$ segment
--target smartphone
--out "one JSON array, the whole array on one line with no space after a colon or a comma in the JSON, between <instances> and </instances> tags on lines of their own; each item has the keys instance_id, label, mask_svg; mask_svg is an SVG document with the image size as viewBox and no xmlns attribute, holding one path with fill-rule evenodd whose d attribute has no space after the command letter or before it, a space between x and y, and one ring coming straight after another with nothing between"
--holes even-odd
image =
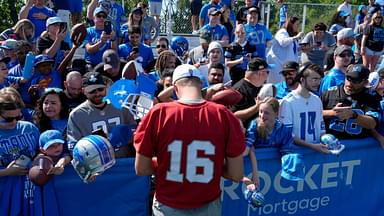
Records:
<instances>
[{"instance_id":1,"label":"smartphone","mask_svg":"<svg viewBox=\"0 0 384 216\"><path fill-rule=\"evenodd\" d=\"M108 35L110 35L112 31L112 26L111 21L107 20L104 22L104 32Z\"/></svg>"},{"instance_id":2,"label":"smartphone","mask_svg":"<svg viewBox=\"0 0 384 216\"><path fill-rule=\"evenodd\" d=\"M67 23L62 22L61 24L60 22L60 32L65 32L67 29Z\"/></svg>"},{"instance_id":3,"label":"smartphone","mask_svg":"<svg viewBox=\"0 0 384 216\"><path fill-rule=\"evenodd\" d=\"M31 161L32 160L28 157L24 155L22 155L17 159L15 160L15 164L18 166L23 167L27 167L27 166Z\"/></svg>"},{"instance_id":4,"label":"smartphone","mask_svg":"<svg viewBox=\"0 0 384 216\"><path fill-rule=\"evenodd\" d=\"M133 47L132 49L132 53L133 52L139 53L139 48L137 47Z\"/></svg>"}]
</instances>

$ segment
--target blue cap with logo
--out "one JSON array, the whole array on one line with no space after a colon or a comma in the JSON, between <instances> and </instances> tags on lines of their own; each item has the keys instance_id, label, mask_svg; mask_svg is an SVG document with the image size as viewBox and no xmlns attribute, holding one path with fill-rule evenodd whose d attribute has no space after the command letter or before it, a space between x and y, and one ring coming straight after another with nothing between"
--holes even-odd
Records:
<instances>
[{"instance_id":1,"label":"blue cap with logo","mask_svg":"<svg viewBox=\"0 0 384 216\"><path fill-rule=\"evenodd\" d=\"M57 144L63 144L65 143L64 138L61 132L57 130L47 130L40 135L39 141L39 145L41 149L46 150L53 144L59 143Z\"/></svg>"}]
</instances>

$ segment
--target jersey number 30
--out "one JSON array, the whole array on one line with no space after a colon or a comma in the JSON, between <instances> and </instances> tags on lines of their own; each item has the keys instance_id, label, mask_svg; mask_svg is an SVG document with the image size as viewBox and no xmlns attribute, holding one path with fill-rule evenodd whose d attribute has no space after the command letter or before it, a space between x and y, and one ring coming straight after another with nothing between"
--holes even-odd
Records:
<instances>
[{"instance_id":1,"label":"jersey number 30","mask_svg":"<svg viewBox=\"0 0 384 216\"><path fill-rule=\"evenodd\" d=\"M195 182L200 183L207 183L211 181L213 177L214 167L214 162L208 158L198 157L198 151L203 151L207 155L215 155L215 146L211 142L207 141L194 141L188 145L186 154L186 163L185 171L186 169L185 178L191 183ZM168 147L168 152L170 152L170 166L169 170L166 175L166 179L170 181L183 182L184 175L181 171L182 151L182 141L178 140L174 140ZM197 168L201 167L204 170L200 173L197 173Z\"/></svg>"}]
</instances>

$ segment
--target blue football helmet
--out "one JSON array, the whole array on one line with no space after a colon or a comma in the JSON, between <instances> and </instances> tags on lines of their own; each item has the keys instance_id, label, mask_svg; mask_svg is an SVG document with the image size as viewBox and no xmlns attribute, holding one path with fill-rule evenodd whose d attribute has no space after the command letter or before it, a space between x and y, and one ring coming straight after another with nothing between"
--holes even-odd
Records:
<instances>
[{"instance_id":1,"label":"blue football helmet","mask_svg":"<svg viewBox=\"0 0 384 216\"><path fill-rule=\"evenodd\" d=\"M98 2L98 6L103 8L107 13L108 14L110 13L112 6L112 4L110 0L99 0Z\"/></svg>"},{"instance_id":2,"label":"blue football helmet","mask_svg":"<svg viewBox=\"0 0 384 216\"><path fill-rule=\"evenodd\" d=\"M97 135L90 135L85 137L84 137L77 142L73 150L73 157L72 164L75 170L83 181L84 183L88 183L91 177L96 176L102 174L106 170L114 165L115 161L114 150L110 142L105 138L101 136Z\"/></svg>"},{"instance_id":3,"label":"blue football helmet","mask_svg":"<svg viewBox=\"0 0 384 216\"><path fill-rule=\"evenodd\" d=\"M145 74L140 73L136 78L136 80L120 80L114 83L110 88L108 94L108 98L113 106L119 109L123 108L127 108L134 117L136 119L140 119L152 108L153 104L153 100L156 89L156 85L154 81Z\"/></svg>"},{"instance_id":4,"label":"blue football helmet","mask_svg":"<svg viewBox=\"0 0 384 216\"><path fill-rule=\"evenodd\" d=\"M175 52L178 57L182 57L189 49L189 45L188 41L185 37L181 36L176 36L172 38L171 43L171 47L174 52Z\"/></svg>"},{"instance_id":5,"label":"blue football helmet","mask_svg":"<svg viewBox=\"0 0 384 216\"><path fill-rule=\"evenodd\" d=\"M338 155L339 154L344 150L345 146L342 144L340 142L334 135L330 134L323 134L320 139L323 144L327 145L328 149L330 152L330 153Z\"/></svg>"},{"instance_id":6,"label":"blue football helmet","mask_svg":"<svg viewBox=\"0 0 384 216\"><path fill-rule=\"evenodd\" d=\"M248 203L254 208L262 207L265 203L264 195L260 192L257 190L252 190L246 189L244 192L244 196Z\"/></svg>"}]
</instances>

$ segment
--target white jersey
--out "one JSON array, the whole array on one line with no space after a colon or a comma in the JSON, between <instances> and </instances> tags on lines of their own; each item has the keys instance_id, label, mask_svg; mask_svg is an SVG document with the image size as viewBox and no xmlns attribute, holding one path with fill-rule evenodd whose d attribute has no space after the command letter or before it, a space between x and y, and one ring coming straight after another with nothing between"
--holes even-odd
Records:
<instances>
[{"instance_id":1,"label":"white jersey","mask_svg":"<svg viewBox=\"0 0 384 216\"><path fill-rule=\"evenodd\" d=\"M293 127L293 136L304 140L309 143L320 143L320 138L321 134L325 133L324 121L322 112L323 110L322 102L319 97L310 92L310 98L305 98L300 95L295 91L293 91L283 98L280 104L280 108L279 117L282 123L288 127Z\"/></svg>"}]
</instances>

